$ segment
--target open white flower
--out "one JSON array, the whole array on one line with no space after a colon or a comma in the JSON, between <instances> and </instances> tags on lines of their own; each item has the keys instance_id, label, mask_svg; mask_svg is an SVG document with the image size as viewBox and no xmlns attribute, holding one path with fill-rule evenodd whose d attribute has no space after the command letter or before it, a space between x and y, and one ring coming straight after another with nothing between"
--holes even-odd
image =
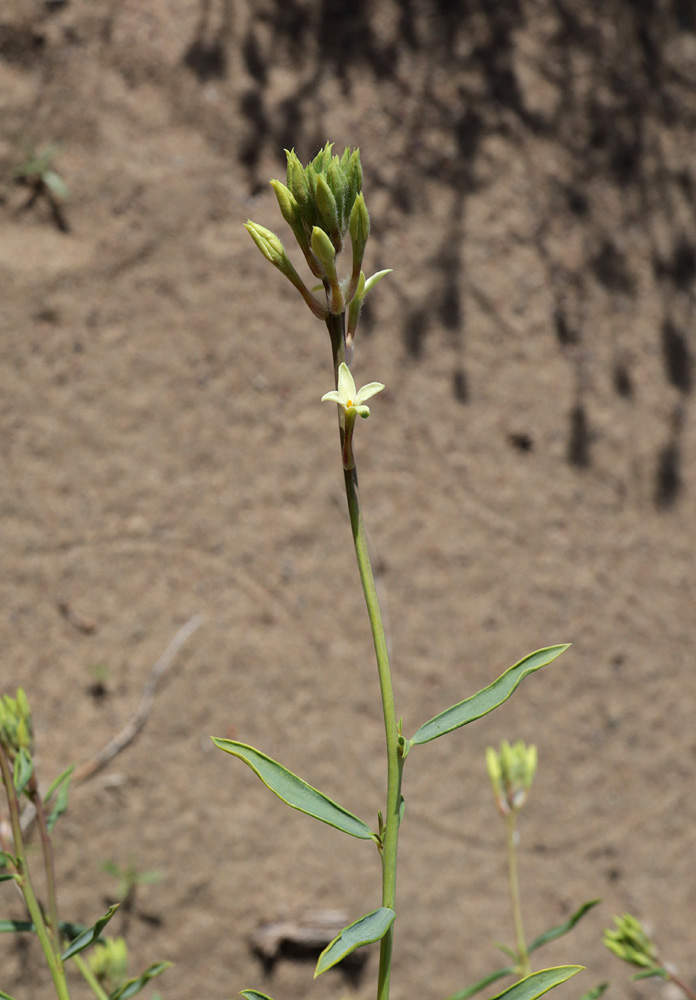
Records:
<instances>
[{"instance_id":1,"label":"open white flower","mask_svg":"<svg viewBox=\"0 0 696 1000\"><path fill-rule=\"evenodd\" d=\"M334 402L341 406L347 415L358 415L364 418L369 417L370 409L363 403L368 399L385 388L384 384L377 382L368 383L357 391L350 369L343 361L338 368L338 388L324 394L321 401L329 401Z\"/></svg>"}]
</instances>

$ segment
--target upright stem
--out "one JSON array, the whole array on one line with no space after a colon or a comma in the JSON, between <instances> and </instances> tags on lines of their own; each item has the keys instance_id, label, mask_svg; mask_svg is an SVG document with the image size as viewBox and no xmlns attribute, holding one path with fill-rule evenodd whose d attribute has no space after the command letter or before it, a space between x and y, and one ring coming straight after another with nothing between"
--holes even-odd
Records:
<instances>
[{"instance_id":1,"label":"upright stem","mask_svg":"<svg viewBox=\"0 0 696 1000\"><path fill-rule=\"evenodd\" d=\"M524 976L531 975L531 969L523 926L517 869L516 832L516 821L517 815L514 809L510 809L505 818L506 822L510 892L520 973Z\"/></svg>"},{"instance_id":2,"label":"upright stem","mask_svg":"<svg viewBox=\"0 0 696 1000\"><path fill-rule=\"evenodd\" d=\"M385 729L387 757L387 800L382 851L382 906L395 909L398 836L399 832L403 759L399 751L397 723L387 645L371 566L368 554L364 524L361 510L356 470L343 470L356 555L371 627L378 669ZM381 941L377 1000L386 1000L389 996L393 934L393 923Z\"/></svg>"},{"instance_id":3,"label":"upright stem","mask_svg":"<svg viewBox=\"0 0 696 1000\"><path fill-rule=\"evenodd\" d=\"M56 955L61 953L61 941L58 915L55 870L51 840L47 825L45 812L37 786L31 794L32 803L36 809L46 875L46 883L50 920L50 929Z\"/></svg>"},{"instance_id":4,"label":"upright stem","mask_svg":"<svg viewBox=\"0 0 696 1000\"><path fill-rule=\"evenodd\" d=\"M362 514L356 468L344 469L345 487L356 556L373 638L378 670L385 729L387 757L387 801L384 819L385 825L381 849L382 869L382 906L393 910L395 906L398 836L399 832L403 759L399 751L397 723L387 644L372 570L368 552L365 529ZM389 995L394 929L392 925L380 942L380 961L378 979L377 1000L388 1000ZM345 314L328 316L327 325L331 338L335 377L341 362L345 359ZM342 451L344 446L345 424L343 411L339 408L339 427Z\"/></svg>"},{"instance_id":5,"label":"upright stem","mask_svg":"<svg viewBox=\"0 0 696 1000\"><path fill-rule=\"evenodd\" d=\"M47 930L41 909L34 893L26 860L26 854L21 827L18 802L13 783L11 767L4 749L0 746L0 769L7 796L13 835L14 851L18 864L19 885L49 968L59 1000L70 1000L69 994L59 950L55 951Z\"/></svg>"},{"instance_id":6,"label":"upright stem","mask_svg":"<svg viewBox=\"0 0 696 1000\"><path fill-rule=\"evenodd\" d=\"M109 1000L108 995L99 982L96 976L93 972L88 963L83 960L81 954L73 955L73 960L83 977L91 988L98 1000Z\"/></svg>"}]
</instances>

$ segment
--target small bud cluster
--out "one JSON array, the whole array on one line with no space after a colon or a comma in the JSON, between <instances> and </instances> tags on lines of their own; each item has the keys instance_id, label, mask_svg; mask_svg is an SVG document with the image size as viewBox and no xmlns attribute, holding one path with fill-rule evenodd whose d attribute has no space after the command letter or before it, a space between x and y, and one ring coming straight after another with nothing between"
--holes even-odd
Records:
<instances>
[{"instance_id":1,"label":"small bud cluster","mask_svg":"<svg viewBox=\"0 0 696 1000\"><path fill-rule=\"evenodd\" d=\"M535 774L537 765L537 751L534 745L526 746L522 740L512 746L504 740L498 753L491 747L487 748L486 757L487 767L498 809L504 815L519 811L525 802Z\"/></svg>"},{"instance_id":2,"label":"small bud cluster","mask_svg":"<svg viewBox=\"0 0 696 1000\"><path fill-rule=\"evenodd\" d=\"M126 941L121 937L114 938L104 935L103 942L97 943L89 958L90 967L100 984L110 992L118 988L126 978L128 970L128 953Z\"/></svg>"},{"instance_id":3,"label":"small bud cluster","mask_svg":"<svg viewBox=\"0 0 696 1000\"><path fill-rule=\"evenodd\" d=\"M23 751L27 756L30 752L32 739L32 728L30 708L25 692L20 688L15 699L7 695L0 697L0 744L4 749L10 761L14 761L15 757Z\"/></svg>"},{"instance_id":4,"label":"small bud cluster","mask_svg":"<svg viewBox=\"0 0 696 1000\"><path fill-rule=\"evenodd\" d=\"M667 972L661 966L656 946L638 920L630 914L626 914L622 917L614 917L615 929L605 929L603 938L604 943L611 952L624 961L643 970L645 975L653 975L666 976Z\"/></svg>"},{"instance_id":5,"label":"small bud cluster","mask_svg":"<svg viewBox=\"0 0 696 1000\"><path fill-rule=\"evenodd\" d=\"M348 310L347 347L351 346L364 295L387 271L380 272L367 280L361 269L366 245L370 230L370 221L362 191L363 176L359 150L346 148L341 156L332 154L332 144L328 143L307 166L303 167L294 150L287 151L287 183L271 180L283 218L290 227L313 276L322 283L317 287L324 290L323 299L318 298L303 282L290 260L280 239L271 231L248 220L246 227L260 251L298 290L316 317L325 320L331 315L339 315ZM344 249L346 236L350 236L351 252L351 270L349 276L340 280L337 269L337 257Z\"/></svg>"}]
</instances>

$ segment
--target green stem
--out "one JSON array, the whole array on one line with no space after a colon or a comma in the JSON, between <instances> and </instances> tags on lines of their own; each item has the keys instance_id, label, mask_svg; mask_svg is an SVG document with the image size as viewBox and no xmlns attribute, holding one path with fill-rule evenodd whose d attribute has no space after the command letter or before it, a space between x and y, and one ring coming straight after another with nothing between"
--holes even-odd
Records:
<instances>
[{"instance_id":1,"label":"green stem","mask_svg":"<svg viewBox=\"0 0 696 1000\"><path fill-rule=\"evenodd\" d=\"M102 987L89 965L82 959L81 955L78 954L73 956L73 960L80 972L99 1000L109 1000L109 996Z\"/></svg>"},{"instance_id":2,"label":"green stem","mask_svg":"<svg viewBox=\"0 0 696 1000\"><path fill-rule=\"evenodd\" d=\"M516 821L517 815L515 809L510 809L505 818L506 822L510 893L515 930L519 969L522 976L531 975L531 969L523 926L517 869L516 832Z\"/></svg>"},{"instance_id":3,"label":"green stem","mask_svg":"<svg viewBox=\"0 0 696 1000\"><path fill-rule=\"evenodd\" d=\"M46 821L45 813L39 792L38 787L34 787L30 796L36 810L45 868L50 921L50 927L55 953L60 954L62 950L61 946L60 929L58 916L55 871L51 841Z\"/></svg>"},{"instance_id":4,"label":"green stem","mask_svg":"<svg viewBox=\"0 0 696 1000\"><path fill-rule=\"evenodd\" d=\"M696 993L684 982L668 970L668 974L670 981L683 991L686 996L692 1000L696 1000Z\"/></svg>"},{"instance_id":5,"label":"green stem","mask_svg":"<svg viewBox=\"0 0 696 1000\"><path fill-rule=\"evenodd\" d=\"M385 728L387 757L387 801L384 819L385 826L381 850L382 868L382 907L395 908L398 841L400 818L402 769L404 761L399 751L397 722L387 644L369 555L358 486L357 469L353 468L344 470L345 488L358 567L370 623L377 663ZM377 1000L388 1000L389 996L394 930L393 923L380 942L380 961L378 979ZM339 364L345 359L345 314L326 319L331 339L336 379ZM343 412L339 406L339 425L342 453L345 441L345 421Z\"/></svg>"},{"instance_id":6,"label":"green stem","mask_svg":"<svg viewBox=\"0 0 696 1000\"><path fill-rule=\"evenodd\" d=\"M11 766L4 749L0 745L0 769L7 796L13 835L14 851L18 864L19 886L23 894L25 902L47 962L59 1000L70 1000L60 953L54 950L40 907L34 892L30 877L21 827L18 802L12 778Z\"/></svg>"}]
</instances>

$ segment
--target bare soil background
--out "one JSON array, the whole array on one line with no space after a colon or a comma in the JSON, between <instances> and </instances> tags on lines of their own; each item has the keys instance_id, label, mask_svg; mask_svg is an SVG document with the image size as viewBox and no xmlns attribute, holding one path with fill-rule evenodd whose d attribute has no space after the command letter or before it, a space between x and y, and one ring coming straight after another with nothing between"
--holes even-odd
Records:
<instances>
[{"instance_id":1,"label":"bare soil background","mask_svg":"<svg viewBox=\"0 0 696 1000\"><path fill-rule=\"evenodd\" d=\"M377 852L282 806L241 763L213 750L210 733L255 744L368 820L382 804L384 775L377 679L350 541L332 407L318 405L332 381L326 332L255 249L241 225L248 217L284 233L268 178L283 175L285 146L308 159L325 140L360 146L373 228L366 266L395 270L374 292L356 350L355 380L387 383L357 442L363 496L386 597L399 712L408 732L539 646L570 640L574 647L486 720L412 753L406 775L394 998L444 998L499 964L492 940L512 941L502 833L485 775L484 749L504 738L537 742L541 768L521 824L521 871L528 936L566 918L586 898L604 899L573 935L547 949L546 964L579 960L589 967L562 994L570 998L609 978L613 997L655 996L665 989L655 982L633 985L599 942L612 914L630 910L649 924L682 975L694 983L695 822L694 652L696 445L692 401L696 259L696 13L686 0L504 0L498 3L433 0L195 0L46 3L4 0L0 9L0 320L2 689L24 685L33 705L43 780L97 752L134 712L152 666L175 632L194 613L205 618L165 678L144 731L102 774L78 788L56 834L63 917L91 923L115 893L104 860L162 872L123 917L135 971L158 958L177 963L158 984L166 1000L218 1000L251 985L281 1000L372 996L376 954L356 982L335 971L312 982L310 965L283 960L267 975L249 949L248 936L260 923L311 908L343 908L353 919L379 905ZM11 180L27 146L61 143L55 166L72 190L60 217ZM0 940L0 987L23 1000L52 996L34 942ZM9 885L2 886L2 915L22 915ZM96 696L94 667L104 672L105 694Z\"/></svg>"}]
</instances>

